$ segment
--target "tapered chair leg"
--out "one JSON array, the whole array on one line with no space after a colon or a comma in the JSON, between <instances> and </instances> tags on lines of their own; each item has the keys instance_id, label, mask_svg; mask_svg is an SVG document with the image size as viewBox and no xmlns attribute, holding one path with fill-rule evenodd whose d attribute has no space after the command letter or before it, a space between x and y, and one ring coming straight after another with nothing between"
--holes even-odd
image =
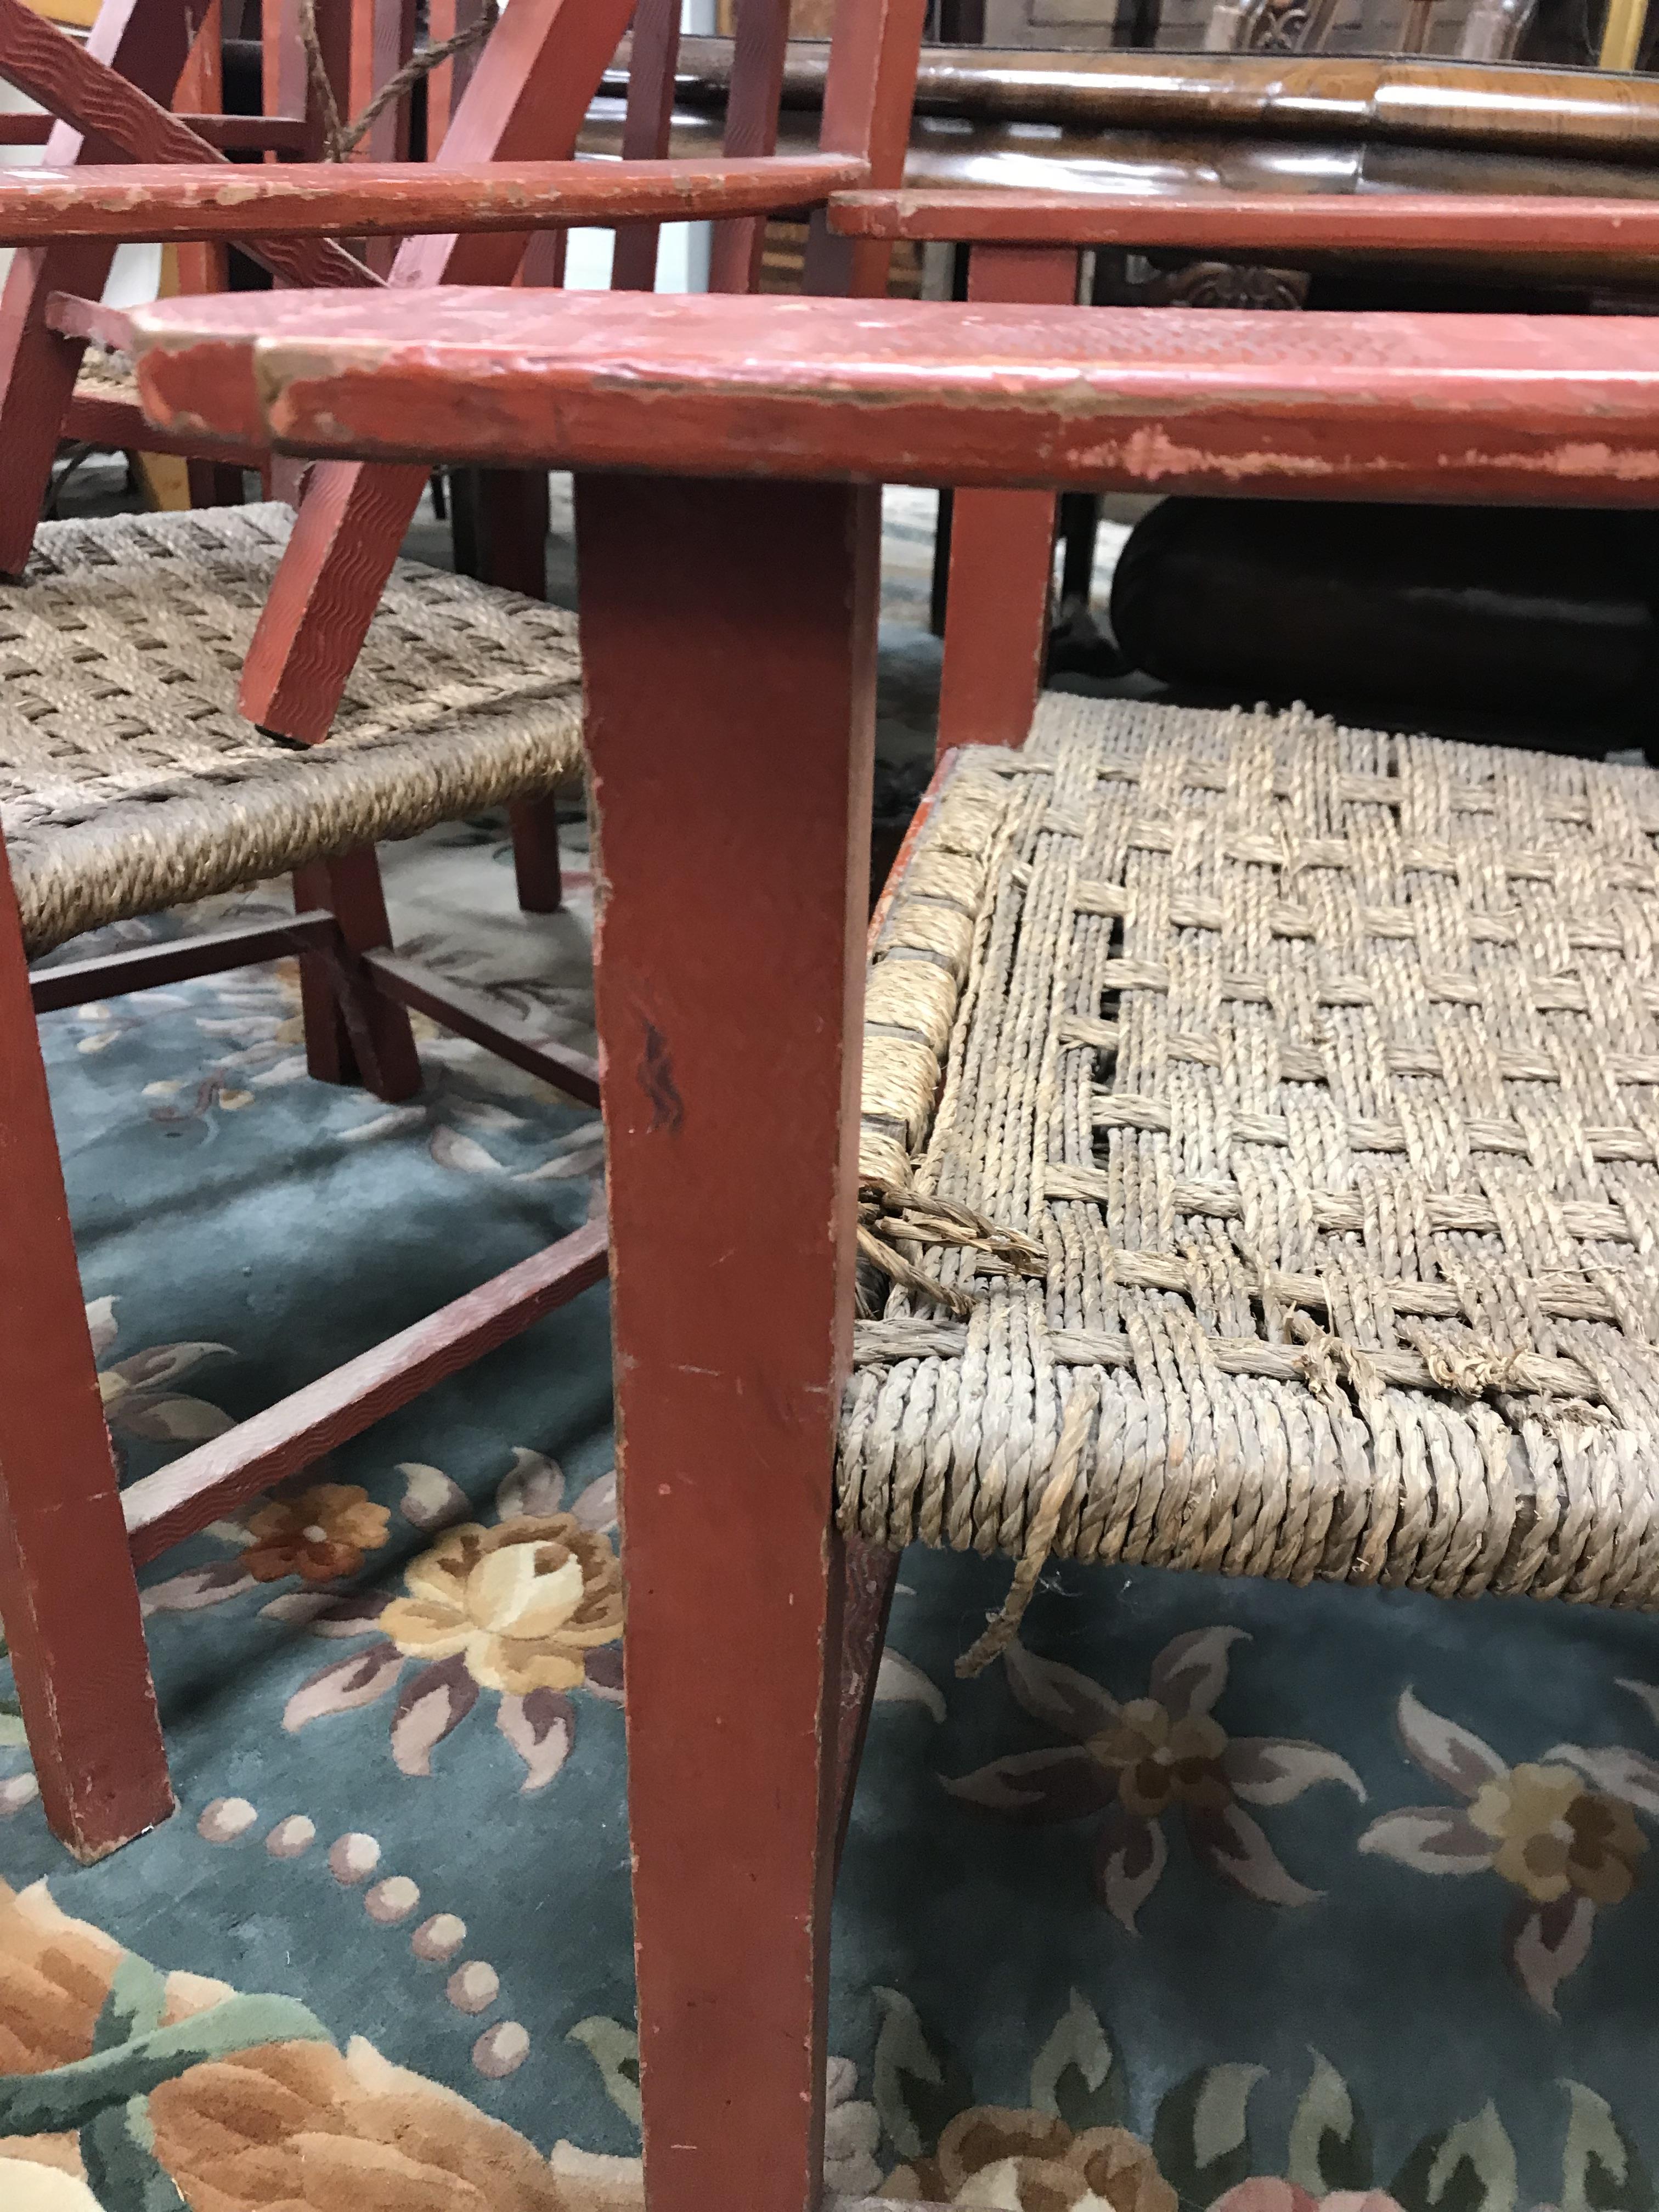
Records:
<instances>
[{"instance_id":1,"label":"tapered chair leg","mask_svg":"<svg viewBox=\"0 0 1659 2212\"><path fill-rule=\"evenodd\" d=\"M388 1103L406 1099L419 1091L422 1079L406 1009L376 988L357 955L390 945L391 935L376 853L366 848L335 861L313 864L295 872L292 881L296 911L330 910L339 924L343 944L339 951L304 952L300 958L301 1000L308 1071L316 1080L345 1085L360 1084Z\"/></svg>"},{"instance_id":2,"label":"tapered chair leg","mask_svg":"<svg viewBox=\"0 0 1659 2212\"><path fill-rule=\"evenodd\" d=\"M652 2212L807 2212L822 2185L828 1914L836 1830L842 1567L831 1517L837 1419L851 1351L860 1021L868 878L878 512L873 492L830 487L613 477L578 482L581 619L597 838L596 972L609 1162L615 1355L627 1587L628 1732L645 2162Z\"/></svg>"},{"instance_id":3,"label":"tapered chair leg","mask_svg":"<svg viewBox=\"0 0 1659 2212\"><path fill-rule=\"evenodd\" d=\"M466 472L475 505L472 573L487 584L541 601L546 599L546 546L550 520L548 471L541 471L479 470ZM556 799L551 795L518 801L508 809L518 900L522 911L539 915L560 910L563 898Z\"/></svg>"},{"instance_id":4,"label":"tapered chair leg","mask_svg":"<svg viewBox=\"0 0 1659 2212\"><path fill-rule=\"evenodd\" d=\"M167 1818L173 1808L135 1581L80 1282L9 868L0 844L0 1607L32 1759L49 1825L79 1860L93 1861Z\"/></svg>"}]
</instances>

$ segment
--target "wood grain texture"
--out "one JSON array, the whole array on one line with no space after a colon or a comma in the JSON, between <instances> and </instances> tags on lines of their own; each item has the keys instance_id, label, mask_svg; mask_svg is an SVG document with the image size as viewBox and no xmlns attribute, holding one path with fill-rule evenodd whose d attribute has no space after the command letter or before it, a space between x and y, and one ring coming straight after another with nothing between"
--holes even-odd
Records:
<instances>
[{"instance_id":1,"label":"wood grain texture","mask_svg":"<svg viewBox=\"0 0 1659 2212\"><path fill-rule=\"evenodd\" d=\"M858 1775L872 1711L902 1554L855 1538L844 1545L840 1673L836 1743L836 1829L832 1863L838 1869L851 1821Z\"/></svg>"},{"instance_id":2,"label":"wood grain texture","mask_svg":"<svg viewBox=\"0 0 1659 2212\"><path fill-rule=\"evenodd\" d=\"M514 801L508 808L517 899L521 912L551 915L564 906L564 886L558 834L558 811L556 799L546 797Z\"/></svg>"},{"instance_id":3,"label":"wood grain texture","mask_svg":"<svg viewBox=\"0 0 1659 2212\"><path fill-rule=\"evenodd\" d=\"M450 170L399 164L168 165L137 163L76 172L37 168L0 171L0 246L27 246L66 240L258 240L476 231L518 233L544 226L700 219L731 208L794 212L862 176L863 164L846 159L797 156L759 161L504 163ZM313 270L306 283L331 281Z\"/></svg>"},{"instance_id":4,"label":"wood grain texture","mask_svg":"<svg viewBox=\"0 0 1659 2212\"><path fill-rule=\"evenodd\" d=\"M301 914L321 910L331 915L337 927L301 953L300 980L308 1071L316 1080L362 1085L386 1103L401 1102L422 1088L422 1076L408 1012L403 1004L380 987L366 964L365 955L390 948L391 935L376 851L370 847L295 870L292 880L295 908Z\"/></svg>"},{"instance_id":5,"label":"wood grain texture","mask_svg":"<svg viewBox=\"0 0 1659 2212\"><path fill-rule=\"evenodd\" d=\"M309 743L325 737L428 477L425 469L386 470L349 462L315 471L246 657L240 696L240 710L262 726ZM462 169L485 161L569 160L590 99L627 23L632 0L514 0L481 51L435 159L444 170ZM391 284L402 291L463 282L509 285L523 253L522 231L493 237L478 234L411 238L398 250Z\"/></svg>"},{"instance_id":6,"label":"wood grain texture","mask_svg":"<svg viewBox=\"0 0 1659 2212\"><path fill-rule=\"evenodd\" d=\"M477 56L477 46L468 46L430 72L427 80L427 115L426 159L435 159L470 77ZM439 45L476 23L483 14L483 0L428 0L428 40L431 45Z\"/></svg>"},{"instance_id":7,"label":"wood grain texture","mask_svg":"<svg viewBox=\"0 0 1659 2212\"><path fill-rule=\"evenodd\" d=\"M223 106L223 0L206 0L186 64L178 81L172 103L174 112L194 116L203 111L216 112ZM193 240L176 244L163 252L160 295L193 294L228 289L228 249L222 241ZM217 503L198 496L198 490L211 484L216 464L210 462L189 471L191 505Z\"/></svg>"},{"instance_id":8,"label":"wood grain texture","mask_svg":"<svg viewBox=\"0 0 1659 2212\"><path fill-rule=\"evenodd\" d=\"M539 601L546 599L546 551L550 518L550 483L545 470L492 471L455 471L451 477L452 494L457 503L456 561L462 567L459 524L463 495L471 493L475 520L472 573L487 584ZM514 801L507 807L516 889L521 911L549 915L564 903L556 795L545 793Z\"/></svg>"},{"instance_id":9,"label":"wood grain texture","mask_svg":"<svg viewBox=\"0 0 1659 2212\"><path fill-rule=\"evenodd\" d=\"M433 1386L494 1349L604 1277L607 1265L605 1224L591 1223L216 1438L127 1487L120 1498L132 1559L141 1565L248 1498L312 1463Z\"/></svg>"},{"instance_id":10,"label":"wood grain texture","mask_svg":"<svg viewBox=\"0 0 1659 2212\"><path fill-rule=\"evenodd\" d=\"M824 1967L834 1819L840 1561L830 1520L836 1428L851 1339L858 1063L867 886L878 510L870 491L615 477L577 481L578 561L598 848L596 957L613 1252L613 1315L626 1577L629 1758L647 2189L655 2212L705 2212L711 2204L801 2212L817 2201L822 2168Z\"/></svg>"},{"instance_id":11,"label":"wood grain texture","mask_svg":"<svg viewBox=\"0 0 1659 2212\"><path fill-rule=\"evenodd\" d=\"M295 118L277 116L262 117L199 112L191 117L191 127L206 143L222 153L277 151L298 155L307 149L304 128ZM58 123L53 116L27 112L0 114L0 146L45 146Z\"/></svg>"},{"instance_id":12,"label":"wood grain texture","mask_svg":"<svg viewBox=\"0 0 1659 2212\"><path fill-rule=\"evenodd\" d=\"M188 14L175 0L109 0L83 47L39 16L21 0L0 0L0 67L6 77L53 112L65 117L46 144L47 162L54 170L133 155L153 161L204 161L228 167L212 148L160 104L171 97L191 55ZM99 297L107 279L113 247L102 241L66 241L19 252L12 261L0 299L0 574L20 574L26 561L82 352L82 344L47 328L45 307L54 292ZM271 266L295 283L371 283L368 274L330 240L270 242Z\"/></svg>"},{"instance_id":13,"label":"wood grain texture","mask_svg":"<svg viewBox=\"0 0 1659 2212\"><path fill-rule=\"evenodd\" d=\"M217 169L225 190L242 171L205 142L190 125L127 77L35 15L25 0L0 0L0 58L6 78L82 134L72 152L47 141L47 169L60 172L68 161L127 161L155 165L191 161ZM372 286L376 281L369 271L330 240L270 235L258 240L254 256L283 281L298 286L330 284ZM122 236L140 235L131 222Z\"/></svg>"},{"instance_id":14,"label":"wood grain texture","mask_svg":"<svg viewBox=\"0 0 1659 2212\"><path fill-rule=\"evenodd\" d=\"M33 1766L49 1824L78 1859L93 1860L169 1815L173 1801L66 1203L9 868L0 846L0 1194L4 1227L0 1238L0 1607Z\"/></svg>"},{"instance_id":15,"label":"wood grain texture","mask_svg":"<svg viewBox=\"0 0 1659 2212\"><path fill-rule=\"evenodd\" d=\"M416 27L416 0L354 0L347 113L353 117L360 114L412 56ZM350 157L356 162L407 162L410 150L410 103L407 94L382 111Z\"/></svg>"},{"instance_id":16,"label":"wood grain texture","mask_svg":"<svg viewBox=\"0 0 1659 2212\"><path fill-rule=\"evenodd\" d=\"M969 743L1021 746L1026 738L1041 686L1049 628L1056 498L1053 490L963 489L953 497L936 757ZM969 303L997 302L1064 307L1075 302L1079 258L1073 246L998 244L976 246L969 258Z\"/></svg>"},{"instance_id":17,"label":"wood grain texture","mask_svg":"<svg viewBox=\"0 0 1659 2212\"><path fill-rule=\"evenodd\" d=\"M305 452L374 452L507 463L535 459L586 467L986 486L1277 492L1296 495L1647 505L1659 483L1659 362L1650 319L1559 316L1202 313L885 301L580 294L553 303L532 293L447 291L428 298L300 295L156 305L133 317L144 404L157 421L237 419L252 400L276 442Z\"/></svg>"},{"instance_id":18,"label":"wood grain texture","mask_svg":"<svg viewBox=\"0 0 1659 2212\"><path fill-rule=\"evenodd\" d=\"M301 129L303 157L313 160L322 158L320 103L310 97L307 61L299 28L299 0L262 0L261 99L265 113L295 118Z\"/></svg>"},{"instance_id":19,"label":"wood grain texture","mask_svg":"<svg viewBox=\"0 0 1659 2212\"><path fill-rule=\"evenodd\" d=\"M37 249L15 255L0 292L0 575L18 575L27 559L83 348L46 328L45 303L54 290L100 297L109 274L113 248L89 242ZM82 49L34 15L21 0L0 0L0 71L27 90L13 70L30 69L36 85L55 94L41 103L55 109L59 91L83 62L121 72L138 92L169 99L190 51L184 11L174 0L109 0ZM47 143L47 158L53 167L70 167L96 155L70 127L58 123Z\"/></svg>"},{"instance_id":20,"label":"wood grain texture","mask_svg":"<svg viewBox=\"0 0 1659 2212\"><path fill-rule=\"evenodd\" d=\"M116 452L144 450L189 458L203 453L203 438L158 430L148 422L136 400L128 400L83 385L75 389L62 417L60 436L100 446ZM269 459L269 451L261 422L249 442L211 441L218 457L240 460L247 467L257 468Z\"/></svg>"}]
</instances>

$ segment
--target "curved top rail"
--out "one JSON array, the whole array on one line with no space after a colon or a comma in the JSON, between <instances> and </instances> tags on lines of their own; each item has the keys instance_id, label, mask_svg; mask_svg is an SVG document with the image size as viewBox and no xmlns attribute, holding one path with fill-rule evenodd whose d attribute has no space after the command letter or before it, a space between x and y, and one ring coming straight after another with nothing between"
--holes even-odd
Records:
<instances>
[{"instance_id":1,"label":"curved top rail","mask_svg":"<svg viewBox=\"0 0 1659 2212\"><path fill-rule=\"evenodd\" d=\"M0 246L27 246L74 239L136 240L152 242L231 238L441 234L458 231L510 232L573 225L696 218L793 210L822 203L832 191L864 182L867 165L845 156L803 155L730 160L498 163L445 168L421 164L322 163L266 166L180 163L0 170Z\"/></svg>"}]
</instances>

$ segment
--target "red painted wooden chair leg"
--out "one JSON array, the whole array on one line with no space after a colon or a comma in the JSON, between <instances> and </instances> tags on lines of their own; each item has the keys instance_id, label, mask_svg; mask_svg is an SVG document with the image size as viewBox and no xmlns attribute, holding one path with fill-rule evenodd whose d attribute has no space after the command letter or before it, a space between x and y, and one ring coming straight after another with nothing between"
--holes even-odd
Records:
<instances>
[{"instance_id":1,"label":"red painted wooden chair leg","mask_svg":"<svg viewBox=\"0 0 1659 2212\"><path fill-rule=\"evenodd\" d=\"M131 1563L80 1283L9 870L0 845L0 1603L33 1763L50 1826L78 1859L92 1861L168 1817L173 1808Z\"/></svg>"},{"instance_id":2,"label":"red painted wooden chair leg","mask_svg":"<svg viewBox=\"0 0 1659 2212\"><path fill-rule=\"evenodd\" d=\"M878 521L875 492L840 487L614 477L578 481L578 544L590 750L599 855L596 962L609 1169L617 1413L624 1507L629 1783L647 2185L653 2212L804 2212L818 2194L822 2166L825 1972L835 1826L842 1565L831 1521L836 1420L850 1353L860 1018L867 897Z\"/></svg>"},{"instance_id":3,"label":"red painted wooden chair leg","mask_svg":"<svg viewBox=\"0 0 1659 2212\"><path fill-rule=\"evenodd\" d=\"M546 599L546 545L550 514L548 473L542 469L528 471L483 470L477 472L479 576L483 582L541 601ZM551 796L520 801L508 809L519 905L523 911L541 914L559 911L563 902L556 800Z\"/></svg>"},{"instance_id":4,"label":"red painted wooden chair leg","mask_svg":"<svg viewBox=\"0 0 1659 2212\"><path fill-rule=\"evenodd\" d=\"M520 910L532 915L558 912L564 903L556 799L550 796L516 802L508 810L514 854L516 891Z\"/></svg>"},{"instance_id":5,"label":"red painted wooden chair leg","mask_svg":"<svg viewBox=\"0 0 1659 2212\"><path fill-rule=\"evenodd\" d=\"M949 580L938 732L938 756L969 743L1023 746L1041 690L1049 622L1056 494L1043 490L967 489L954 495L950 530ZM1076 295L1078 254L1069 246L976 246L969 272L969 300L1042 305L1070 303Z\"/></svg>"},{"instance_id":6,"label":"red painted wooden chair leg","mask_svg":"<svg viewBox=\"0 0 1659 2212\"><path fill-rule=\"evenodd\" d=\"M346 1085L361 1084L388 1103L406 1099L419 1091L422 1081L410 1018L405 1008L378 988L356 955L390 946L392 940L376 853L365 848L331 862L318 863L296 871L292 880L296 911L332 911L346 941L344 952L315 951L300 955L301 991L308 1072L317 1080Z\"/></svg>"}]
</instances>

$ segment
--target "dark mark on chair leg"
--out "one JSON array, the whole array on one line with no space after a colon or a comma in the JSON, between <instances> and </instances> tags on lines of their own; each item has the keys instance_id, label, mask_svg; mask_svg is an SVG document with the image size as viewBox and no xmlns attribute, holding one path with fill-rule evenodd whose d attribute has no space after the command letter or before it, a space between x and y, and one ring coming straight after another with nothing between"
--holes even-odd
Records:
<instances>
[{"instance_id":1,"label":"dark mark on chair leg","mask_svg":"<svg viewBox=\"0 0 1659 2212\"><path fill-rule=\"evenodd\" d=\"M645 1043L638 1078L653 1111L649 1127L651 1133L665 1128L677 1133L683 1122L683 1103L677 1089L665 1039L654 1024L647 1021L645 1027Z\"/></svg>"}]
</instances>

